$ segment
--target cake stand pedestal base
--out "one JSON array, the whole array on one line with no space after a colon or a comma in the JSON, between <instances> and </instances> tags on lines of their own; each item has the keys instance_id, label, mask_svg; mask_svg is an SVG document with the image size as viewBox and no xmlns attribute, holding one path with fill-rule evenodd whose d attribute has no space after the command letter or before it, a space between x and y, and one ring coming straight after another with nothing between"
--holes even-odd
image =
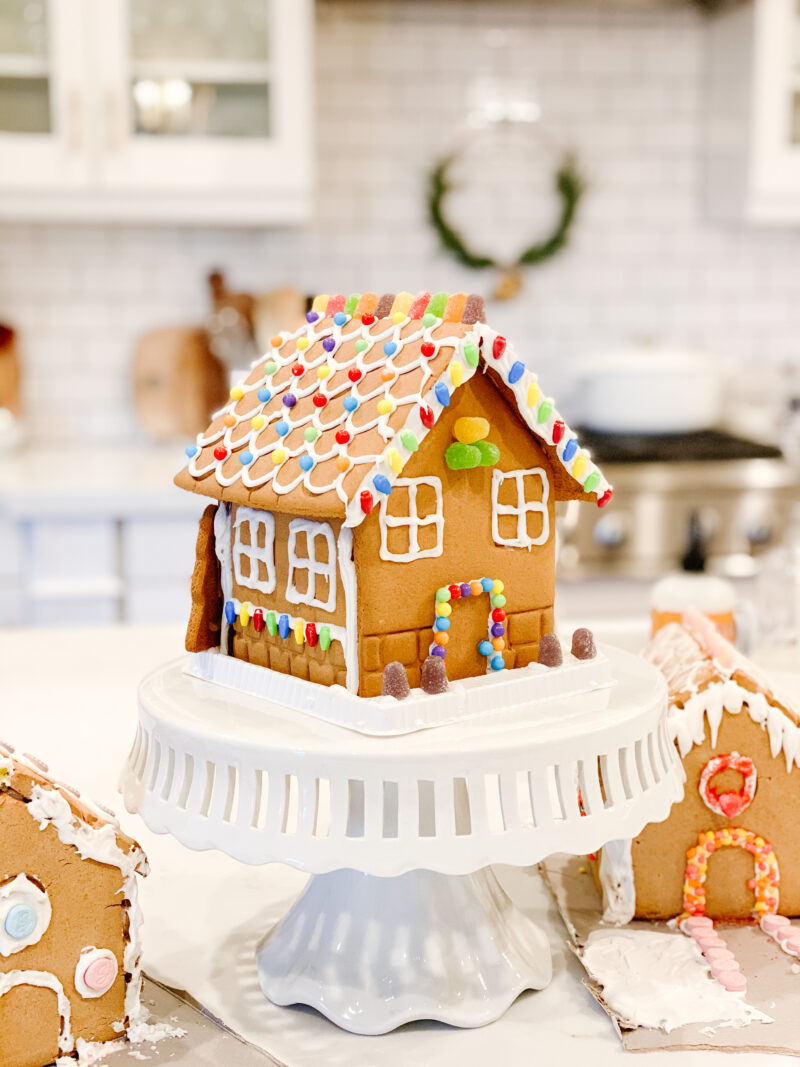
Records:
<instances>
[{"instance_id":1,"label":"cake stand pedestal base","mask_svg":"<svg viewBox=\"0 0 800 1067\"><path fill-rule=\"evenodd\" d=\"M346 869L313 877L294 906L262 941L257 956L261 986L267 998L277 1005L305 1004L313 1007L341 1027L362 1035L380 1035L412 1020L436 1020L460 1027L476 1027L498 1019L523 990L545 988L552 976L551 950L544 934L511 902L490 867L467 876L449 876L425 870L414 870L397 877L381 878Z\"/></svg>"}]
</instances>

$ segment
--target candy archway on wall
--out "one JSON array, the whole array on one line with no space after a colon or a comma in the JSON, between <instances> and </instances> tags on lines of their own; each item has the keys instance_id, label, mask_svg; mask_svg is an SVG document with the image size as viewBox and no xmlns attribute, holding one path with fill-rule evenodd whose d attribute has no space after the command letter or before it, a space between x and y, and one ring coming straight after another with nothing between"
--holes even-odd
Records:
<instances>
[{"instance_id":1,"label":"candy archway on wall","mask_svg":"<svg viewBox=\"0 0 800 1067\"><path fill-rule=\"evenodd\" d=\"M506 623L504 585L502 581L488 578L481 578L462 583L455 583L438 588L435 595L435 618L433 626L433 641L430 647L430 654L446 659L452 608L452 601L476 595L488 594L490 603L487 627L487 637L478 644L478 652L487 660L487 672L503 670L505 663L504 658Z\"/></svg>"},{"instance_id":2,"label":"candy archway on wall","mask_svg":"<svg viewBox=\"0 0 800 1067\"><path fill-rule=\"evenodd\" d=\"M683 893L683 916L705 915L706 899L706 883L709 858L720 847L740 847L753 854L755 869L753 879L748 882L748 887L753 889L755 896L753 911L754 918L759 919L766 914L775 914L778 910L780 874L776 855L770 843L752 831L739 827L730 827L715 831L705 831L700 833L697 844L688 850Z\"/></svg>"}]
</instances>

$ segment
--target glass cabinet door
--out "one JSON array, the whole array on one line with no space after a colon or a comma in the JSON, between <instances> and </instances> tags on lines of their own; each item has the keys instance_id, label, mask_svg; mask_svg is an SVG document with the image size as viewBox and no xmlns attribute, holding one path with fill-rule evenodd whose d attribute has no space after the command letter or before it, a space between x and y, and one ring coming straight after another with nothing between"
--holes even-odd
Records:
<instances>
[{"instance_id":1,"label":"glass cabinet door","mask_svg":"<svg viewBox=\"0 0 800 1067\"><path fill-rule=\"evenodd\" d=\"M52 132L52 122L50 100L50 76L48 12L43 0L3 0L0 10L0 131L7 133L34 134L48 134Z\"/></svg>"}]
</instances>

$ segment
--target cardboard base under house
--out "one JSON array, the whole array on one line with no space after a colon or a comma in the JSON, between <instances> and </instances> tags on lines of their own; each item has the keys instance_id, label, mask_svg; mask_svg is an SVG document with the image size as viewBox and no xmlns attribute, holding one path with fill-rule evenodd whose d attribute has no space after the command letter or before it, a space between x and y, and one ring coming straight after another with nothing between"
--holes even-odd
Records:
<instances>
[{"instance_id":1,"label":"cardboard base under house","mask_svg":"<svg viewBox=\"0 0 800 1067\"><path fill-rule=\"evenodd\" d=\"M603 923L600 893L585 858L556 854L540 865L540 872L551 893L568 932L572 948L587 970L586 986L611 1019L627 1052L701 1049L736 1052L757 1051L800 1056L800 1030L797 1023L797 1005L800 992L800 961L783 952L758 926L747 924L715 924L748 979L745 995L725 994L711 976L706 977L702 962L697 962L697 989L709 982L710 1003L728 1001L739 1020L712 1018L690 1022L668 1030L637 1024L651 1011L658 994L658 950L650 948L654 934L689 942L689 938L662 922L635 921L622 928ZM587 954L587 944L597 945L607 936L612 955L618 944L620 964L632 946L654 965L647 968L640 1004L642 1015L631 1009L636 997L616 997L605 989L594 972L592 951ZM753 1020L741 1025L747 1016Z\"/></svg>"}]
</instances>

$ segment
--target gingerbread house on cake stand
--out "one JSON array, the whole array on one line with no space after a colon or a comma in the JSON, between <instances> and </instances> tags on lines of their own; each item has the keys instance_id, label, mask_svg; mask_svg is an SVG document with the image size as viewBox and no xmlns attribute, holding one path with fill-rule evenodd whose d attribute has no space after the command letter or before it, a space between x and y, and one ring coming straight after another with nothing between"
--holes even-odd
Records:
<instances>
[{"instance_id":1,"label":"gingerbread house on cake stand","mask_svg":"<svg viewBox=\"0 0 800 1067\"><path fill-rule=\"evenodd\" d=\"M657 669L619 650L595 648L590 634L577 632L570 653L554 637L554 503L571 497L607 504L612 490L509 342L483 322L483 304L477 297L403 294L318 297L300 328L281 332L190 452L177 484L215 499L201 520L188 639L189 658L157 669L139 687L139 731L122 778L126 804L158 832L170 832L190 848L217 848L249 864L284 861L314 874L302 896L260 945L257 962L262 989L275 1004L311 1004L346 1029L375 1035L414 1019L438 1019L463 1027L497 1019L523 989L546 986L552 969L546 937L510 902L489 866L497 862L528 865L559 849L579 853L664 816L682 791L680 762L665 733L666 687Z\"/></svg>"}]
</instances>

